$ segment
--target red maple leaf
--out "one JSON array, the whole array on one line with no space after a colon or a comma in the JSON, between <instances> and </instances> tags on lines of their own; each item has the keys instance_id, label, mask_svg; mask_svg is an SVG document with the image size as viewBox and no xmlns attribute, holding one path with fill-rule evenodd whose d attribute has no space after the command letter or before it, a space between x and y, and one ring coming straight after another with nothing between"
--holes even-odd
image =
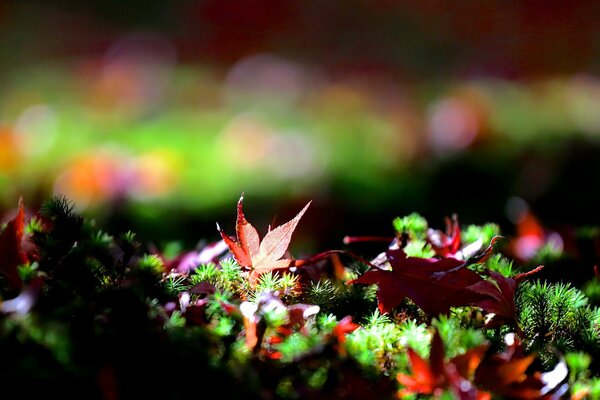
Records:
<instances>
[{"instance_id":1,"label":"red maple leaf","mask_svg":"<svg viewBox=\"0 0 600 400\"><path fill-rule=\"evenodd\" d=\"M0 234L0 272L5 278L11 290L17 291L21 289L23 284L18 272L18 266L28 263L27 255L22 246L25 224L25 216L23 200L19 199L18 214L7 224L5 229Z\"/></svg>"},{"instance_id":2,"label":"red maple leaf","mask_svg":"<svg viewBox=\"0 0 600 400\"><path fill-rule=\"evenodd\" d=\"M467 306L472 305L482 300L484 296L467 288L483 280L478 274L465 267L471 263L452 258L426 258L408 257L402 249L394 249L386 251L386 257L391 266L392 270L376 269L371 269L358 278L347 283L377 284L379 288L377 292L379 310L383 313L388 313L393 308L398 305L407 297L411 300L425 312L431 316L449 313L450 307Z\"/></svg>"},{"instance_id":3,"label":"red maple leaf","mask_svg":"<svg viewBox=\"0 0 600 400\"><path fill-rule=\"evenodd\" d=\"M505 339L507 345L504 351L487 357L480 363L475 373L475 382L479 385L504 398L549 400L560 399L569 388L565 381L568 376L568 369L564 361L560 360L551 371L544 372L538 371L531 371L531 366L537 356L533 353L526 354L521 343L514 334L508 334Z\"/></svg>"},{"instance_id":4,"label":"red maple leaf","mask_svg":"<svg viewBox=\"0 0 600 400\"><path fill-rule=\"evenodd\" d=\"M352 332L361 326L352 321L352 316L348 315L339 321L333 329L332 331L332 335L337 338L338 342L341 343L345 342L345 335Z\"/></svg>"},{"instance_id":5,"label":"red maple leaf","mask_svg":"<svg viewBox=\"0 0 600 400\"><path fill-rule=\"evenodd\" d=\"M227 245L233 256L240 266L250 269L249 279L252 284L256 284L260 275L269 271L288 268L293 264L294 260L287 258L282 258L286 253L291 240L291 237L299 221L311 203L310 200L306 205L292 220L269 231L261 241L258 233L255 227L247 221L242 209L243 203L243 194L237 204L236 238L232 238L226 234L218 227L219 232Z\"/></svg>"},{"instance_id":6,"label":"red maple leaf","mask_svg":"<svg viewBox=\"0 0 600 400\"><path fill-rule=\"evenodd\" d=\"M445 218L446 232L430 228L427 231L427 240L431 245L436 255L444 257L454 256L460 250L461 242L461 233L460 226L458 222L458 218L455 213L451 218Z\"/></svg>"},{"instance_id":7,"label":"red maple leaf","mask_svg":"<svg viewBox=\"0 0 600 400\"><path fill-rule=\"evenodd\" d=\"M338 322L336 326L332 330L331 336L334 340L334 347L342 356L346 356L346 350L344 346L346 339L346 334L350 333L361 327L352 321L352 316L348 315Z\"/></svg>"},{"instance_id":8,"label":"red maple leaf","mask_svg":"<svg viewBox=\"0 0 600 400\"><path fill-rule=\"evenodd\" d=\"M470 381L475 371L482 359L487 349L487 345L477 346L464 353L445 362L445 352L442 340L436 329L431 342L429 361L422 358L411 348L407 349L412 372L411 376L401 373L397 374L397 381L404 386L398 393L400 398L410 394L426 394L438 397L446 390L452 390L459 399L489 399L489 394L478 390Z\"/></svg>"},{"instance_id":9,"label":"red maple leaf","mask_svg":"<svg viewBox=\"0 0 600 400\"><path fill-rule=\"evenodd\" d=\"M497 272L489 271L490 276L493 281L489 280L483 280L472 285L468 289L486 296L487 297L475 304L488 312L493 314L492 318L486 322L486 327L496 327L506 323L513 325L516 320L516 315L515 294L519 284L523 279L541 270L544 266L539 266L533 270L525 273L518 274L513 277L506 277Z\"/></svg>"}]
</instances>

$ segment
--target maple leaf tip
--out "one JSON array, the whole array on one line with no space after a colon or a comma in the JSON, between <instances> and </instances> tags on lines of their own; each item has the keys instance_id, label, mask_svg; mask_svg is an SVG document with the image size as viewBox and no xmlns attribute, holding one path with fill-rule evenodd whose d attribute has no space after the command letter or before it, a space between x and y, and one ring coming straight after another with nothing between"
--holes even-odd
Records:
<instances>
[{"instance_id":1,"label":"maple leaf tip","mask_svg":"<svg viewBox=\"0 0 600 400\"><path fill-rule=\"evenodd\" d=\"M303 215L311 204L313 200L309 200L307 203L300 212L299 215Z\"/></svg>"}]
</instances>

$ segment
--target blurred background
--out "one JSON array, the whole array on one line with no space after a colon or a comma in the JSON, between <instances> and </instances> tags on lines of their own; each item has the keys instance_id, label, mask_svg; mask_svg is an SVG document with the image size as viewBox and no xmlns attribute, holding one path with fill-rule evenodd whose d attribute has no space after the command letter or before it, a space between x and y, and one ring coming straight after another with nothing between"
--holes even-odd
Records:
<instances>
[{"instance_id":1,"label":"blurred background","mask_svg":"<svg viewBox=\"0 0 600 400\"><path fill-rule=\"evenodd\" d=\"M392 235L392 218L417 212L442 229L444 217L456 213L463 224L499 223L509 233L527 208L548 226L599 225L600 215L600 3L592 0L502 2L498 1L346 0L312 1L272 0L146 0L142 1L6 0L0 2L0 215L4 221L11 216L21 195L28 207L35 208L51 194L64 194L75 203L77 210L98 220L111 234L131 229L143 240L160 244L179 239L187 247L218 239L215 222L233 234L236 201L244 191L246 216L263 234L267 226L288 221L311 199L313 203L295 232L294 246L301 252L340 248L344 235Z\"/></svg>"}]
</instances>

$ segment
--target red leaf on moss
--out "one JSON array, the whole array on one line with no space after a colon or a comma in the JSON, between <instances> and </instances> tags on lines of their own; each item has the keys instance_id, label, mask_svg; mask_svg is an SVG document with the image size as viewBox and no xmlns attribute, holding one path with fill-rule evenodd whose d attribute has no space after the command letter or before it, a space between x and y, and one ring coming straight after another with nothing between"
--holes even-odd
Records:
<instances>
[{"instance_id":1,"label":"red leaf on moss","mask_svg":"<svg viewBox=\"0 0 600 400\"><path fill-rule=\"evenodd\" d=\"M23 238L25 226L25 215L23 201L24 200L20 199L17 214L7 225L5 229L0 234L0 271L4 276L11 289L16 291L21 289L23 284L18 273L18 266L28 263L28 259L26 253L22 247Z\"/></svg>"},{"instance_id":2,"label":"red leaf on moss","mask_svg":"<svg viewBox=\"0 0 600 400\"><path fill-rule=\"evenodd\" d=\"M455 214L450 218L445 218L446 229L445 233L439 230L431 229L431 228L427 230L427 240L431 245L437 256L448 257L455 255L460 250L461 242L461 237L460 224L459 226L457 215Z\"/></svg>"},{"instance_id":3,"label":"red leaf on moss","mask_svg":"<svg viewBox=\"0 0 600 400\"><path fill-rule=\"evenodd\" d=\"M347 283L377 284L379 288L377 292L379 310L383 313L387 313L402 302L404 298L408 297L425 312L431 316L448 313L451 307L465 306L472 305L484 299L483 295L468 289L468 287L484 280L474 271L465 268L470 263L451 258L426 258L408 257L401 248L386 251L386 256L393 270L373 269Z\"/></svg>"},{"instance_id":4,"label":"red leaf on moss","mask_svg":"<svg viewBox=\"0 0 600 400\"><path fill-rule=\"evenodd\" d=\"M495 327L507 323L512 323L516 316L516 308L514 298L517 286L517 282L511 278L507 278L496 272L490 270L490 275L494 282L487 280L476 283L468 288L487 297L476 304L489 313L495 314L491 319L486 322L486 327Z\"/></svg>"},{"instance_id":5,"label":"red leaf on moss","mask_svg":"<svg viewBox=\"0 0 600 400\"><path fill-rule=\"evenodd\" d=\"M488 345L482 345L471 349L465 353L446 361L443 343L438 331L436 330L431 340L429 360L422 359L411 347L407 349L409 359L412 371L411 375L399 373L397 377L398 382L404 386L399 392L400 398L410 394L425 394L439 396L446 390L452 390L459 399L488 399L490 394L479 391L470 381L486 350Z\"/></svg>"},{"instance_id":6,"label":"red leaf on moss","mask_svg":"<svg viewBox=\"0 0 600 400\"><path fill-rule=\"evenodd\" d=\"M294 260L287 258L282 258L286 253L291 240L291 237L299 221L311 203L310 201L292 220L269 231L261 241L258 233L254 226L247 221L243 212L243 194L239 200L237 205L236 238L232 238L226 234L218 227L220 234L237 262L243 267L249 268L251 270L249 278L252 284L256 284L259 276L264 273L274 270L289 268L292 264Z\"/></svg>"},{"instance_id":7,"label":"red leaf on moss","mask_svg":"<svg viewBox=\"0 0 600 400\"><path fill-rule=\"evenodd\" d=\"M346 340L346 334L350 333L354 331L360 327L360 325L353 322L352 320L352 316L348 315L338 322L338 324L333 328L331 336L334 340L334 347L341 355L346 356L346 350L344 346L343 346Z\"/></svg>"},{"instance_id":8,"label":"red leaf on moss","mask_svg":"<svg viewBox=\"0 0 600 400\"><path fill-rule=\"evenodd\" d=\"M493 317L486 323L486 327L496 327L506 323L515 324L516 316L515 294L519 284L524 278L541 270L544 266L540 266L526 273L519 274L511 278L506 277L494 271L488 271L493 281L489 280L484 280L468 287L469 289L487 297L475 304L489 313L494 313Z\"/></svg>"},{"instance_id":9,"label":"red leaf on moss","mask_svg":"<svg viewBox=\"0 0 600 400\"><path fill-rule=\"evenodd\" d=\"M424 394L433 394L436 389L446 389L448 386L448 381L444 374L444 349L438 332L436 331L432 339L430 350L430 356L428 361L419 356L412 348L408 348L407 351L412 371L411 375L400 373L397 376L397 381L405 387L401 392L403 394L415 393Z\"/></svg>"},{"instance_id":10,"label":"red leaf on moss","mask_svg":"<svg viewBox=\"0 0 600 400\"><path fill-rule=\"evenodd\" d=\"M486 357L479 365L475 373L475 382L483 387L504 398L523 399L541 399L545 400L558 399L567 391L568 385L564 382L568 376L568 369L564 361L560 360L552 370L547 372L535 371L530 371L532 364L536 358L536 354L525 354L524 348L513 333L506 336L507 347L503 352Z\"/></svg>"},{"instance_id":11,"label":"red leaf on moss","mask_svg":"<svg viewBox=\"0 0 600 400\"><path fill-rule=\"evenodd\" d=\"M352 320L352 316L348 315L339 321L337 325L333 328L332 333L337 339L341 343L345 341L345 335L352 332L360 327L360 325L353 322Z\"/></svg>"}]
</instances>

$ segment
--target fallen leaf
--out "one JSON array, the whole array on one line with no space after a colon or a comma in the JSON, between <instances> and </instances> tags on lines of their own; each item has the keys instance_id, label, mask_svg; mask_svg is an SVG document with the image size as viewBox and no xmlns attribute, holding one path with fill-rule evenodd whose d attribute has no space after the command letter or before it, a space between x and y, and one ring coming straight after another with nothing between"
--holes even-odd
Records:
<instances>
[{"instance_id":1,"label":"fallen leaf","mask_svg":"<svg viewBox=\"0 0 600 400\"><path fill-rule=\"evenodd\" d=\"M336 348L342 356L346 356L346 350L344 346L346 339L346 334L350 333L361 327L352 321L352 316L348 315L338 322L336 326L332 329L332 336L335 340L334 348Z\"/></svg>"},{"instance_id":2,"label":"fallen leaf","mask_svg":"<svg viewBox=\"0 0 600 400\"><path fill-rule=\"evenodd\" d=\"M490 391L504 398L521 399L552 400L561 398L567 390L569 386L564 382L568 376L568 369L562 358L550 372L530 371L532 363L537 359L534 353L526 354L522 345L515 334L511 333L505 336L506 348L503 352L491 355L482 360L475 372L475 382Z\"/></svg>"},{"instance_id":3,"label":"fallen leaf","mask_svg":"<svg viewBox=\"0 0 600 400\"><path fill-rule=\"evenodd\" d=\"M492 327L497 327L503 324L508 323L516 327L516 315L515 294L519 284L524 278L541 270L544 266L540 266L526 273L522 273L512 277L506 277L499 273L494 271L488 271L492 280L484 280L471 285L468 289L486 296L487 297L475 304L488 312L494 314L491 319L486 322L485 326L489 328Z\"/></svg>"},{"instance_id":4,"label":"fallen leaf","mask_svg":"<svg viewBox=\"0 0 600 400\"><path fill-rule=\"evenodd\" d=\"M407 351L411 367L411 375L401 373L397 374L397 381L404 386L399 392L399 397L402 398L407 395L418 394L433 395L438 398L445 390L451 390L460 399L484 399L489 398L489 394L478 390L470 381L477 367L481 361L487 348L486 344L472 348L468 351L449 360L445 361L445 350L439 332L435 329L430 346L429 360L425 360L416 353L411 347Z\"/></svg>"},{"instance_id":5,"label":"fallen leaf","mask_svg":"<svg viewBox=\"0 0 600 400\"><path fill-rule=\"evenodd\" d=\"M377 292L379 310L383 313L388 313L391 309L400 304L406 297L410 299L426 313L432 316L449 313L451 307L466 306L472 305L484 299L482 295L467 288L483 280L483 278L473 271L465 267L470 263L452 258L426 258L408 257L402 249L395 249L386 251L386 257L391 266L392 270L376 269L371 269L358 278L347 283L377 284L379 288Z\"/></svg>"},{"instance_id":6,"label":"fallen leaf","mask_svg":"<svg viewBox=\"0 0 600 400\"><path fill-rule=\"evenodd\" d=\"M217 224L218 230L233 256L240 266L250 269L249 279L252 284L256 284L260 275L267 272L275 270L288 268L292 265L293 260L289 258L283 258L291 241L291 237L299 221L311 203L310 200L306 205L292 220L269 231L261 241L258 233L255 227L247 221L243 212L243 194L237 204L236 238L231 237L223 232Z\"/></svg>"}]
</instances>

